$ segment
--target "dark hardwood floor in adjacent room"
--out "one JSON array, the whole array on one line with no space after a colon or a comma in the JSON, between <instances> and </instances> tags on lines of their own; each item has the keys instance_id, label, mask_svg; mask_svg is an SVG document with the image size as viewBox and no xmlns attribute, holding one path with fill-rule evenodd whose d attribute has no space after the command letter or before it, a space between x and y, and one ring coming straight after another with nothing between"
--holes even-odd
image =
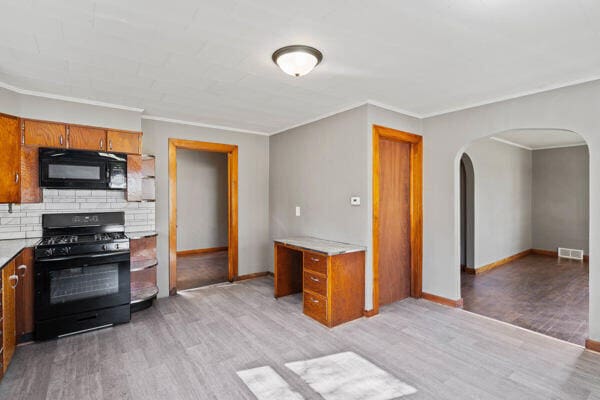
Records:
<instances>
[{"instance_id":1,"label":"dark hardwood floor in adjacent room","mask_svg":"<svg viewBox=\"0 0 600 400\"><path fill-rule=\"evenodd\" d=\"M226 282L228 279L228 251L220 251L200 254L180 255L177 256L177 290L183 290L205 286L218 283Z\"/></svg>"},{"instance_id":2,"label":"dark hardwood floor in adjacent room","mask_svg":"<svg viewBox=\"0 0 600 400\"><path fill-rule=\"evenodd\" d=\"M589 263L540 255L531 255L479 275L462 274L462 295L464 302L464 309L583 346L588 333Z\"/></svg>"}]
</instances>

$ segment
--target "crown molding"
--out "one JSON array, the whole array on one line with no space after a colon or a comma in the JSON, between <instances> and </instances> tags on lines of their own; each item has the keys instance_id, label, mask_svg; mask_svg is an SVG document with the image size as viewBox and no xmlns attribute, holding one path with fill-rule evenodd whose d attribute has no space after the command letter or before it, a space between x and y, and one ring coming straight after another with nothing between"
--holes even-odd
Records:
<instances>
[{"instance_id":1,"label":"crown molding","mask_svg":"<svg viewBox=\"0 0 600 400\"><path fill-rule=\"evenodd\" d=\"M406 110L394 107L377 101L371 100L367 100L365 104L373 105L374 106L390 111L405 115L411 117L419 119L423 119L424 117L422 115Z\"/></svg>"},{"instance_id":2,"label":"crown molding","mask_svg":"<svg viewBox=\"0 0 600 400\"><path fill-rule=\"evenodd\" d=\"M368 103L364 101L363 102L353 103L344 107L340 108L335 111L320 115L316 117L304 121L270 133L270 135L274 135L312 123L353 109L355 109Z\"/></svg>"},{"instance_id":3,"label":"crown molding","mask_svg":"<svg viewBox=\"0 0 600 400\"><path fill-rule=\"evenodd\" d=\"M122 110L142 113L144 109L110 103L73 97L49 93L30 90L17 87L0 81L0 87L19 94L50 99L82 104Z\"/></svg>"},{"instance_id":4,"label":"crown molding","mask_svg":"<svg viewBox=\"0 0 600 400\"><path fill-rule=\"evenodd\" d=\"M535 150L534 149L517 143L504 139L492 136L491 135L490 139L499 142L509 145L517 147L531 151Z\"/></svg>"},{"instance_id":5,"label":"crown molding","mask_svg":"<svg viewBox=\"0 0 600 400\"><path fill-rule=\"evenodd\" d=\"M243 129L219 125L207 124L199 122L183 120L157 116L151 115L142 115L141 118L145 120L151 120L170 123L207 128L214 129L225 130L235 132L245 133L266 136L271 135L268 133Z\"/></svg>"},{"instance_id":6,"label":"crown molding","mask_svg":"<svg viewBox=\"0 0 600 400\"><path fill-rule=\"evenodd\" d=\"M516 99L528 96L542 93L578 85L592 82L600 80L600 75L587 78L569 81L561 84L546 85L540 88L531 90L518 92L514 94L504 96L500 96L478 102L464 104L464 105L439 111L423 114L420 118L425 119L440 116L451 113L468 110L470 109Z\"/></svg>"},{"instance_id":7,"label":"crown molding","mask_svg":"<svg viewBox=\"0 0 600 400\"><path fill-rule=\"evenodd\" d=\"M563 145L549 146L532 149L535 151L540 150L554 149L563 148L579 147L583 146L587 146L587 143L577 143L575 144Z\"/></svg>"}]
</instances>

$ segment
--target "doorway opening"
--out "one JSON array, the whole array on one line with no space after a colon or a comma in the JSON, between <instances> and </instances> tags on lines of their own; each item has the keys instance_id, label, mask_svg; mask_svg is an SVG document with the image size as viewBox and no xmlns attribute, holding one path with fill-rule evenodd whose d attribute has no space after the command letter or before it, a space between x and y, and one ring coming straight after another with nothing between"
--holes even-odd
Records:
<instances>
[{"instance_id":1,"label":"doorway opening","mask_svg":"<svg viewBox=\"0 0 600 400\"><path fill-rule=\"evenodd\" d=\"M238 228L237 223L237 160L238 146L178 139L169 139L169 291L171 296L179 291L227 281L234 281L237 277L238 248L237 243Z\"/></svg>"},{"instance_id":2,"label":"doorway opening","mask_svg":"<svg viewBox=\"0 0 600 400\"><path fill-rule=\"evenodd\" d=\"M460 156L459 180L461 292L465 310L479 314L583 346L588 335L589 291L589 155L586 141L580 136L572 131L545 129L528 129L500 133L471 142Z\"/></svg>"},{"instance_id":3,"label":"doorway opening","mask_svg":"<svg viewBox=\"0 0 600 400\"><path fill-rule=\"evenodd\" d=\"M373 130L373 310L369 314L377 314L380 306L410 297L422 297L422 136L374 125Z\"/></svg>"}]
</instances>

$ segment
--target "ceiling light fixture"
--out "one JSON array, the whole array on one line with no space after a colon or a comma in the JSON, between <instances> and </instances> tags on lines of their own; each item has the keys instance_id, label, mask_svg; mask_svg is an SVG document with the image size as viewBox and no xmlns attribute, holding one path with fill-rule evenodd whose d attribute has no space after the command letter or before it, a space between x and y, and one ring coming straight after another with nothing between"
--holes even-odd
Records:
<instances>
[{"instance_id":1,"label":"ceiling light fixture","mask_svg":"<svg viewBox=\"0 0 600 400\"><path fill-rule=\"evenodd\" d=\"M323 59L322 53L318 50L312 47L304 45L291 45L279 49L274 52L271 59L279 66L281 70L288 74L296 77L305 75L312 71Z\"/></svg>"}]
</instances>

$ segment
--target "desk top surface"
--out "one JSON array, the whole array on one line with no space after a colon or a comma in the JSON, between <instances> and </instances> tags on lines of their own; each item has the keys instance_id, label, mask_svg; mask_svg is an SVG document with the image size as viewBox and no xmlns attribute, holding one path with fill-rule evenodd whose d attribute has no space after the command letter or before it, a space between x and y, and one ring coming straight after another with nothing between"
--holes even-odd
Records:
<instances>
[{"instance_id":1,"label":"desk top surface","mask_svg":"<svg viewBox=\"0 0 600 400\"><path fill-rule=\"evenodd\" d=\"M339 242L321 239L312 237L303 236L301 237L293 237L281 239L275 239L274 242L296 247L307 250L325 254L330 256L355 252L366 251L366 247L364 246L357 245Z\"/></svg>"}]
</instances>

